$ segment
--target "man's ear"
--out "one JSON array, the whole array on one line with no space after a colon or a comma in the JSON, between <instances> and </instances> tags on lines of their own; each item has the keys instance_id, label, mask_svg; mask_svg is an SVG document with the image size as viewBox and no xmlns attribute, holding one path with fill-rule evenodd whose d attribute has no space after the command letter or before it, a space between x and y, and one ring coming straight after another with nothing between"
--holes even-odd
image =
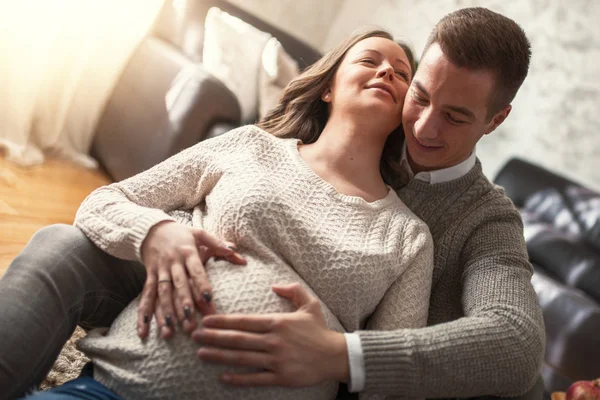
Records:
<instances>
[{"instance_id":1,"label":"man's ear","mask_svg":"<svg viewBox=\"0 0 600 400\"><path fill-rule=\"evenodd\" d=\"M509 105L504 108L495 114L489 123L484 135L486 135L494 131L499 125L503 123L506 118L507 118L511 111L512 107L513 106Z\"/></svg>"}]
</instances>

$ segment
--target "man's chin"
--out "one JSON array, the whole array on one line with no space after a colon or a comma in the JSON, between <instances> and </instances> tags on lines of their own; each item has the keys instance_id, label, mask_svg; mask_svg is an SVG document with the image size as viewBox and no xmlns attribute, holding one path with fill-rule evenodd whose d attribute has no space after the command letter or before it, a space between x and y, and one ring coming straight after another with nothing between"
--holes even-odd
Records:
<instances>
[{"instance_id":1,"label":"man's chin","mask_svg":"<svg viewBox=\"0 0 600 400\"><path fill-rule=\"evenodd\" d=\"M420 171L430 171L445 168L441 165L443 165L441 154L429 154L425 155L417 154L415 157L411 156L411 162L413 169L417 169Z\"/></svg>"}]
</instances>

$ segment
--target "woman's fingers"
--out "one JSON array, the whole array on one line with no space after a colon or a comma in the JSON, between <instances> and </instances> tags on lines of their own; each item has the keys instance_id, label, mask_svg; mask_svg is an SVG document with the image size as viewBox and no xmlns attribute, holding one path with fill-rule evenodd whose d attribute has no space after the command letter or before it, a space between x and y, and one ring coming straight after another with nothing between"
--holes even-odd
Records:
<instances>
[{"instance_id":1,"label":"woman's fingers","mask_svg":"<svg viewBox=\"0 0 600 400\"><path fill-rule=\"evenodd\" d=\"M161 332L161 336L166 337L172 334L176 316L173 305L173 281L171 275L169 266L165 265L158 271L157 294L158 292L158 305L157 309L161 312L161 318L157 317L157 321Z\"/></svg>"},{"instance_id":2,"label":"woman's fingers","mask_svg":"<svg viewBox=\"0 0 600 400\"><path fill-rule=\"evenodd\" d=\"M147 337L152 319L154 314L157 294L156 286L157 280L156 275L149 272L147 276L138 307L138 314L137 327L138 335L141 339Z\"/></svg>"},{"instance_id":3,"label":"woman's fingers","mask_svg":"<svg viewBox=\"0 0 600 400\"><path fill-rule=\"evenodd\" d=\"M215 312L212 300L212 290L203 264L197 252L190 252L185 259L185 264L193 287L192 291L197 309L203 315L213 314Z\"/></svg>"},{"instance_id":4,"label":"woman's fingers","mask_svg":"<svg viewBox=\"0 0 600 400\"><path fill-rule=\"evenodd\" d=\"M177 295L174 295L173 301L176 312L179 316L180 311L178 310L183 310L183 319L181 320L181 324L185 333L191 333L197 326L197 322L195 316L194 306L192 303L192 307L186 309L181 303ZM188 287L191 288L191 285L188 279Z\"/></svg>"},{"instance_id":5,"label":"woman's fingers","mask_svg":"<svg viewBox=\"0 0 600 400\"><path fill-rule=\"evenodd\" d=\"M192 317L192 312L194 308L194 304L191 290L188 278L188 274L183 264L176 261L171 267L171 274L173 282L174 292L174 300L176 300L175 311L179 321L182 323L186 320L190 320Z\"/></svg>"},{"instance_id":6,"label":"woman's fingers","mask_svg":"<svg viewBox=\"0 0 600 400\"><path fill-rule=\"evenodd\" d=\"M238 264L245 265L246 261L237 251L236 247L233 243L222 241L215 236L202 229L198 229L194 228L192 231L196 242L197 247L203 246L208 248L208 251L211 256L226 258L231 262Z\"/></svg>"},{"instance_id":7,"label":"woman's fingers","mask_svg":"<svg viewBox=\"0 0 600 400\"><path fill-rule=\"evenodd\" d=\"M168 339L173 336L174 330L172 327L167 327L166 325L165 316L159 303L157 302L155 306L155 316L157 324L158 332L163 339Z\"/></svg>"}]
</instances>

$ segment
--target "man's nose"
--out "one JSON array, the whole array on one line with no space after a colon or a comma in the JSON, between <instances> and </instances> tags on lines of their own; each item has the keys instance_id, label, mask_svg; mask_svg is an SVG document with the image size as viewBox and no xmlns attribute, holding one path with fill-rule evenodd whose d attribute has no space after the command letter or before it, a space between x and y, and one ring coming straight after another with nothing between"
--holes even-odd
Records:
<instances>
[{"instance_id":1,"label":"man's nose","mask_svg":"<svg viewBox=\"0 0 600 400\"><path fill-rule=\"evenodd\" d=\"M414 124L414 134L416 138L423 139L427 139L431 140L437 138L439 132L438 127L431 109L424 109L420 114L418 119Z\"/></svg>"}]
</instances>

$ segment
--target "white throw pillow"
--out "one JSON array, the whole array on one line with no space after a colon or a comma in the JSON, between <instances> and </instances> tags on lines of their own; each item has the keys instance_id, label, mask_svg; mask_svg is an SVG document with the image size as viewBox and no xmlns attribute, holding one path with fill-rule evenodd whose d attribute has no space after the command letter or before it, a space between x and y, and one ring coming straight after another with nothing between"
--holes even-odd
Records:
<instances>
[{"instance_id":1,"label":"white throw pillow","mask_svg":"<svg viewBox=\"0 0 600 400\"><path fill-rule=\"evenodd\" d=\"M260 71L259 84L259 118L262 119L278 102L284 89L290 81L294 79L299 73L299 68L297 63L284 49L281 44L276 38L272 37L267 43L262 54L262 67Z\"/></svg>"},{"instance_id":2,"label":"white throw pillow","mask_svg":"<svg viewBox=\"0 0 600 400\"><path fill-rule=\"evenodd\" d=\"M246 22L223 11L216 7L212 7L208 12L205 23L205 32L203 50L203 62L205 69L223 82L238 98L241 109L243 123L251 123L257 117L258 103L258 82L263 50L271 35L261 31Z\"/></svg>"}]
</instances>

